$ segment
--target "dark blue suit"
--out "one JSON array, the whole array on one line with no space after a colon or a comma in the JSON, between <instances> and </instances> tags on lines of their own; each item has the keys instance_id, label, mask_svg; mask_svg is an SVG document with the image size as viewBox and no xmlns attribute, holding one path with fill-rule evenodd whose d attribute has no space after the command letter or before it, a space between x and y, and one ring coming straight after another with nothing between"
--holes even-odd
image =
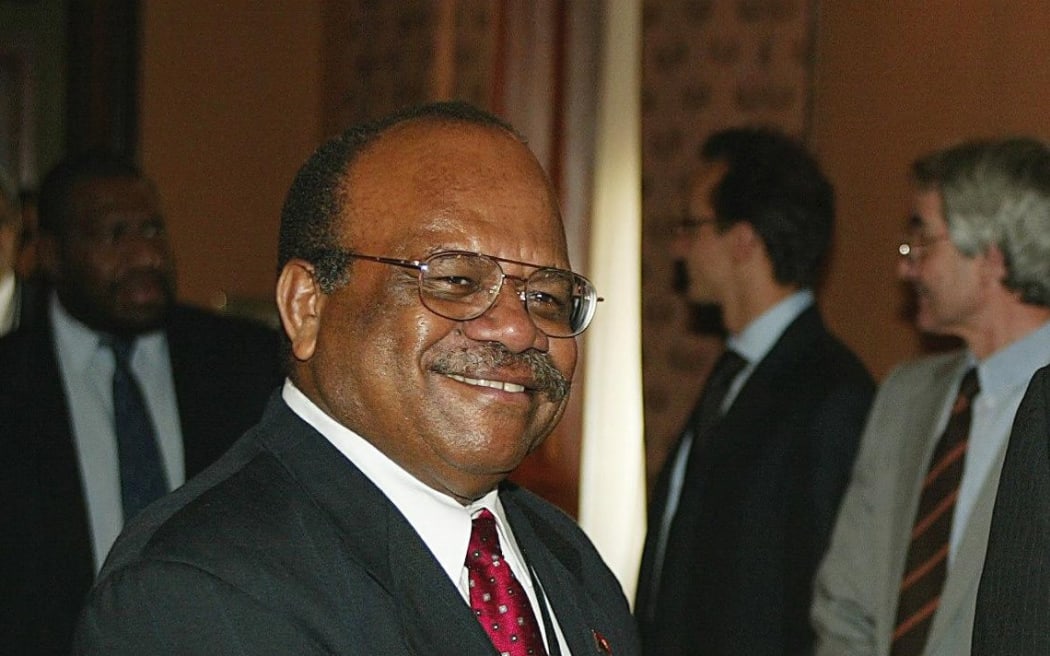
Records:
<instances>
[{"instance_id":1,"label":"dark blue suit","mask_svg":"<svg viewBox=\"0 0 1050 656\"><path fill-rule=\"evenodd\" d=\"M807 621L813 577L826 548L875 388L873 380L858 359L826 330L817 310L809 307L792 322L753 371L722 418L692 450L675 518L670 531L658 599L650 599L655 536L666 505L671 454L657 482L649 509L649 533L641 566L636 607L644 651L648 656L729 655L765 656L808 653L814 637ZM648 618L645 608L655 608L655 614Z\"/></svg>"}]
</instances>

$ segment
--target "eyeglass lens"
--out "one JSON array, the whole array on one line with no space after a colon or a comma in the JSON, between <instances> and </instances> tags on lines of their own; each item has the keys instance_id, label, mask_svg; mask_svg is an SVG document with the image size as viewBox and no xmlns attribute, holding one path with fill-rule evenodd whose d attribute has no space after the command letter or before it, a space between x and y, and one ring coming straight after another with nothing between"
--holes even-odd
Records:
<instances>
[{"instance_id":1,"label":"eyeglass lens","mask_svg":"<svg viewBox=\"0 0 1050 656\"><path fill-rule=\"evenodd\" d=\"M506 276L497 260L480 255L463 253L443 253L430 257L420 269L420 296L425 306L437 314L456 320L467 320L475 318L487 311L495 302L505 279L521 280L512 276ZM538 328L550 337L569 337L580 333L587 327L595 309L596 293L588 281L581 276L566 270L541 267L524 279L523 288L518 291L530 316Z\"/></svg>"}]
</instances>

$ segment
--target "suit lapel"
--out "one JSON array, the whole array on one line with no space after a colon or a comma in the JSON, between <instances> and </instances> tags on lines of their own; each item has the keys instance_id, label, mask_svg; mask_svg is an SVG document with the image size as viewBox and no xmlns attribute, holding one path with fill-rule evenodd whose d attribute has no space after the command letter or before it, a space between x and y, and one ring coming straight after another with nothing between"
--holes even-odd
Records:
<instances>
[{"instance_id":1,"label":"suit lapel","mask_svg":"<svg viewBox=\"0 0 1050 656\"><path fill-rule=\"evenodd\" d=\"M325 510L346 548L346 556L365 570L390 596L390 602L411 653L440 656L491 655L493 647L460 594L416 532L382 492L327 440L295 415L281 401L277 428L263 438L307 492Z\"/></svg>"},{"instance_id":2,"label":"suit lapel","mask_svg":"<svg viewBox=\"0 0 1050 656\"><path fill-rule=\"evenodd\" d=\"M550 525L520 501L520 494L505 486L501 497L516 538L529 565L535 573L540 585L550 604L570 652L576 656L598 653L595 632L601 633L601 627L616 626L617 620L603 613L608 604L593 598L581 579L581 555L575 546L561 538L558 529Z\"/></svg>"},{"instance_id":3,"label":"suit lapel","mask_svg":"<svg viewBox=\"0 0 1050 656\"><path fill-rule=\"evenodd\" d=\"M457 656L463 654L491 654L493 649L491 642L462 597L418 535L398 513L394 512L389 515L389 538L386 567L382 568L383 574L389 576L391 594L394 598L403 634L415 653L428 655ZM455 641L449 640L449 636L457 636Z\"/></svg>"},{"instance_id":4,"label":"suit lapel","mask_svg":"<svg viewBox=\"0 0 1050 656\"><path fill-rule=\"evenodd\" d=\"M35 412L27 416L27 425L16 433L31 437L31 442L21 446L34 453L33 460L36 464L36 479L29 484L39 487L29 498L39 499L38 528L40 532L40 544L36 545L46 553L40 561L53 563L53 580L68 582L68 588L62 590L61 595L68 595L70 605L77 608L90 587L95 575L92 543L69 411L49 323L38 331L27 331L26 335L32 335L27 345L25 361L31 369L27 369L23 379L28 387L27 399L34 403Z\"/></svg>"},{"instance_id":5,"label":"suit lapel","mask_svg":"<svg viewBox=\"0 0 1050 656\"><path fill-rule=\"evenodd\" d=\"M963 352L956 357L949 358L926 370L926 378L917 382L916 386L907 391L907 397L899 400L901 404L898 412L893 415L896 423L887 426L879 433L896 435L903 444L893 465L896 472L892 485L893 498L887 500L895 509L889 529L888 553L895 559L889 572L889 583L883 587L886 597L878 607L885 609L885 615L877 620L885 628L880 634L891 635L895 623L899 586L903 573L923 480L925 478L932 452L940 435L939 426L947 396L952 393L952 385L967 365L967 358ZM931 631L930 639L935 637Z\"/></svg>"},{"instance_id":6,"label":"suit lapel","mask_svg":"<svg viewBox=\"0 0 1050 656\"><path fill-rule=\"evenodd\" d=\"M772 393L799 367L799 363L808 359L814 345L827 334L817 308L810 307L799 315L786 329L763 359L759 361L721 420L713 428L700 453L694 452L699 461L690 463L690 467L700 467L702 480L707 478L712 469L731 459L748 458L750 453L773 433L756 424L756 420L767 421L775 414L770 407L778 401L778 396Z\"/></svg>"}]
</instances>

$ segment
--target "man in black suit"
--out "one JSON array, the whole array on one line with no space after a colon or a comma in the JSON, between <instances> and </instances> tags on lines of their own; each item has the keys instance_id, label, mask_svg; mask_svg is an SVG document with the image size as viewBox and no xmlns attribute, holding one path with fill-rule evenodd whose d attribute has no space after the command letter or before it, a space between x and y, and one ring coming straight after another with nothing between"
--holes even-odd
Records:
<instances>
[{"instance_id":1,"label":"man in black suit","mask_svg":"<svg viewBox=\"0 0 1050 656\"><path fill-rule=\"evenodd\" d=\"M814 160L798 143L775 131L734 128L711 136L702 149L702 164L690 192L688 216L679 227L675 253L684 260L689 301L720 305L729 336L727 352L713 371L697 407L659 475L650 505L649 524L635 608L645 653L655 656L746 654L753 656L808 653L814 639L807 620L813 576L827 543L874 389L873 381L857 358L824 327L812 293L833 231L833 191Z\"/></svg>"},{"instance_id":2,"label":"man in black suit","mask_svg":"<svg viewBox=\"0 0 1050 656\"><path fill-rule=\"evenodd\" d=\"M556 196L537 161L508 125L461 102L428 105L350 130L323 145L300 170L282 210L277 300L290 352L290 377L258 425L242 437L218 464L143 514L120 538L80 621L78 654L407 654L488 655L506 637L498 651L515 654L638 654L635 628L619 584L574 522L548 503L504 480L554 429L565 408L577 354L576 337L589 323L597 302L594 286L570 269ZM486 596L472 570L483 545L499 542L502 554L482 557L506 574L498 590ZM512 597L490 603L510 589Z\"/></svg>"},{"instance_id":3,"label":"man in black suit","mask_svg":"<svg viewBox=\"0 0 1050 656\"><path fill-rule=\"evenodd\" d=\"M228 448L236 434L255 423L280 379L279 340L274 332L256 324L221 317L174 303L174 268L155 188L136 167L116 156L94 153L65 160L43 180L40 201L40 257L53 285L40 326L23 326L0 341L0 576L4 590L0 604L0 641L6 654L67 654L81 605L111 545L132 511L121 501L125 483L134 484L116 434L113 381L115 362L108 344L117 338L132 346L130 367L143 395L152 435L145 435L157 456L153 468L168 491L205 468Z\"/></svg>"},{"instance_id":4,"label":"man in black suit","mask_svg":"<svg viewBox=\"0 0 1050 656\"><path fill-rule=\"evenodd\" d=\"M977 597L972 649L973 656L1050 654L1050 536L1050 391L1050 367L1043 367L1034 375L1016 415L1003 466L993 513L986 554Z\"/></svg>"}]
</instances>

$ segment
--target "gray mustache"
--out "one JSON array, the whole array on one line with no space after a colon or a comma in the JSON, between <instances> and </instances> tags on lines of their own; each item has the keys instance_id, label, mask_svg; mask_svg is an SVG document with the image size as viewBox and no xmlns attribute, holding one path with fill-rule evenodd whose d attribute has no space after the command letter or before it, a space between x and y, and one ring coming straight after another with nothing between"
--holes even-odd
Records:
<instances>
[{"instance_id":1,"label":"gray mustache","mask_svg":"<svg viewBox=\"0 0 1050 656\"><path fill-rule=\"evenodd\" d=\"M571 384L561 372L555 367L548 354L533 350L529 350L521 353L513 353L500 343L490 343L471 348L442 354L434 362L433 369L439 373L445 374L470 372L475 369L486 369L503 367L528 368L537 390L546 394L551 401L560 401L568 395Z\"/></svg>"}]
</instances>

